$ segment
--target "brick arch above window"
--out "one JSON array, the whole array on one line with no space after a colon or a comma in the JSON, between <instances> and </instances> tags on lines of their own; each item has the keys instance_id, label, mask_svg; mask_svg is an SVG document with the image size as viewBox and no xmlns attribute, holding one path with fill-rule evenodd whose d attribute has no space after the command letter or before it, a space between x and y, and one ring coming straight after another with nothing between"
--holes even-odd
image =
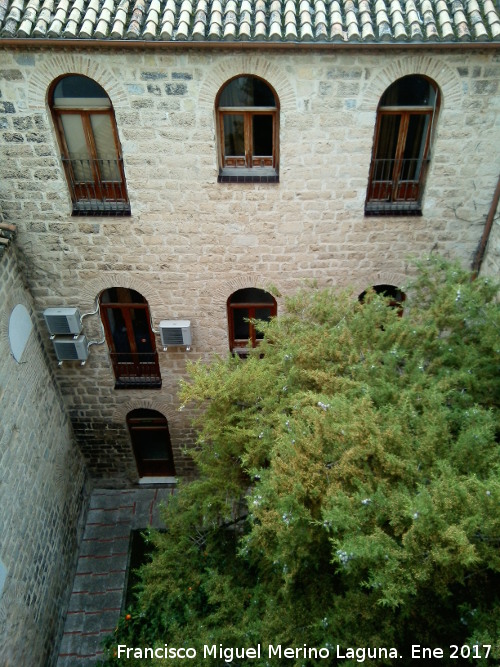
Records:
<instances>
[{"instance_id":1,"label":"brick arch above window","mask_svg":"<svg viewBox=\"0 0 500 667\"><path fill-rule=\"evenodd\" d=\"M356 276L356 279L349 284L348 285L352 291L353 299L357 300L359 295L371 286L378 285L389 285L400 286L401 290L408 282L408 275L401 272L379 271L369 274Z\"/></svg>"},{"instance_id":2,"label":"brick arch above window","mask_svg":"<svg viewBox=\"0 0 500 667\"><path fill-rule=\"evenodd\" d=\"M49 100L50 88L56 79L69 74L77 74L91 78L105 90L115 111L124 106L128 106L129 97L121 79L103 64L103 59L92 58L83 54L67 52L61 52L56 55L41 59L31 73L27 67L25 70L28 81L28 104L31 109L37 109L46 108Z\"/></svg>"},{"instance_id":3,"label":"brick arch above window","mask_svg":"<svg viewBox=\"0 0 500 667\"><path fill-rule=\"evenodd\" d=\"M456 70L446 63L438 56L416 55L400 58L395 58L386 66L380 69L377 73L365 82L364 91L360 103L359 110L376 112L381 98L385 91L397 80L410 75L418 75L426 77L434 81L440 90L443 108L447 106L460 107L463 99L462 89L459 76Z\"/></svg>"},{"instance_id":4,"label":"brick arch above window","mask_svg":"<svg viewBox=\"0 0 500 667\"><path fill-rule=\"evenodd\" d=\"M219 282L213 285L209 292L211 295L211 310L218 310L225 308L228 297L233 293L239 290L249 288L255 288L263 290L272 294L276 300L278 307L282 307L282 286L272 284L256 274L247 276L242 275L232 279Z\"/></svg>"},{"instance_id":5,"label":"brick arch above window","mask_svg":"<svg viewBox=\"0 0 500 667\"><path fill-rule=\"evenodd\" d=\"M213 114L214 107L218 93L225 83L236 77L244 75L258 77L268 82L279 98L281 111L296 109L297 103L296 95L287 71L274 62L270 62L261 56L253 55L241 55L236 53L217 62L214 67L210 68L205 79L201 85L198 100L198 108L201 113Z\"/></svg>"},{"instance_id":6,"label":"brick arch above window","mask_svg":"<svg viewBox=\"0 0 500 667\"><path fill-rule=\"evenodd\" d=\"M126 424L127 415L134 410L143 409L152 410L160 413L168 420L169 424L175 424L179 419L178 412L160 397L157 399L153 398L137 399L131 399L117 405L114 409L112 415L112 419L113 423L117 423Z\"/></svg>"},{"instance_id":7,"label":"brick arch above window","mask_svg":"<svg viewBox=\"0 0 500 667\"><path fill-rule=\"evenodd\" d=\"M87 282L82 292L82 298L86 301L81 305L82 309L91 311L94 307L97 299L104 290L115 287L124 287L139 292L147 301L151 309L155 311L161 309L164 305L165 300L161 298L157 289L149 282L137 277L132 273L104 273L98 278Z\"/></svg>"}]
</instances>

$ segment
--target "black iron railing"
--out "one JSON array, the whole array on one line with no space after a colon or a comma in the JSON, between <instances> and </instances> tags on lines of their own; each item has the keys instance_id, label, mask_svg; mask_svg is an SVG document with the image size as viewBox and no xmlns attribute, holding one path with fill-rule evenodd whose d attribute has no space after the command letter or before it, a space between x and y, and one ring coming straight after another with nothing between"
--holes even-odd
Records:
<instances>
[{"instance_id":1,"label":"black iron railing","mask_svg":"<svg viewBox=\"0 0 500 667\"><path fill-rule=\"evenodd\" d=\"M146 387L153 388L157 388L161 387L161 378L157 351L145 353L110 353L110 357L115 375L117 388L142 388Z\"/></svg>"},{"instance_id":2,"label":"black iron railing","mask_svg":"<svg viewBox=\"0 0 500 667\"><path fill-rule=\"evenodd\" d=\"M420 211L422 193L429 162L429 159L415 158L409 159L374 159L371 164L366 206L366 212L383 212L384 210L408 212L416 212Z\"/></svg>"},{"instance_id":3,"label":"black iron railing","mask_svg":"<svg viewBox=\"0 0 500 667\"><path fill-rule=\"evenodd\" d=\"M126 187L122 159L88 159L63 157L62 159L68 182L73 203L73 213L77 215L130 215L130 207Z\"/></svg>"}]
</instances>

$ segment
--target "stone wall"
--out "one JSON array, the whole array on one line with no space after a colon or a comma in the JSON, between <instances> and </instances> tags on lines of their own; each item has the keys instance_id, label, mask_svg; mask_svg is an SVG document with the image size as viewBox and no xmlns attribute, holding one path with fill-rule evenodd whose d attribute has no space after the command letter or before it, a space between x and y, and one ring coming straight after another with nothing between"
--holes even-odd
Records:
<instances>
[{"instance_id":1,"label":"stone wall","mask_svg":"<svg viewBox=\"0 0 500 667\"><path fill-rule=\"evenodd\" d=\"M9 340L9 324L14 307L22 305L33 323L37 320L32 302L19 273L15 256L15 248L11 246L0 259L0 560L6 575L4 587L0 595L0 664L4 667L30 666L39 667L55 664L54 650L57 646L62 628L61 609L71 590L81 518L86 507L88 484L82 456L75 443L70 423L43 350L37 326L32 329L19 362L14 359Z\"/></svg>"},{"instance_id":2,"label":"stone wall","mask_svg":"<svg viewBox=\"0 0 500 667\"><path fill-rule=\"evenodd\" d=\"M99 292L113 286L131 287L147 298L155 327L161 319L191 319L193 334L193 350L160 352L163 389L116 391L106 345L94 345L85 367L67 364L55 371L80 444L94 476L109 485L132 484L138 479L125 420L128 411L141 406L160 410L169 420L177 472L182 475L191 471L183 448L193 443L188 410L178 413L177 387L188 360L228 354L226 300L239 287L275 285L283 296L292 292L307 279L315 279L322 285L353 286L356 294L377 283L403 285L411 271L407 257L439 252L469 265L482 231L499 172L500 153L490 148L500 145L499 104L500 60L493 50L434 51L430 45L425 51L311 50L226 51L205 49L86 51L15 50L1 52L0 145L0 193L7 221L17 223L26 277L33 293L38 316L49 306L78 306L82 312L93 312ZM106 90L113 104L122 148L132 214L129 218L73 217L47 97L49 86L60 74L79 73L92 77ZM378 101L386 88L399 77L414 73L430 77L439 85L441 100L421 217L364 217L364 206ZM280 107L280 184L217 184L218 172L214 104L218 90L229 78L243 73L261 76L277 91ZM85 318L85 331L92 341L102 339L98 315Z\"/></svg>"},{"instance_id":3,"label":"stone wall","mask_svg":"<svg viewBox=\"0 0 500 667\"><path fill-rule=\"evenodd\" d=\"M498 281L500 274L500 218L499 207L493 221L480 273L483 276L490 276Z\"/></svg>"}]
</instances>

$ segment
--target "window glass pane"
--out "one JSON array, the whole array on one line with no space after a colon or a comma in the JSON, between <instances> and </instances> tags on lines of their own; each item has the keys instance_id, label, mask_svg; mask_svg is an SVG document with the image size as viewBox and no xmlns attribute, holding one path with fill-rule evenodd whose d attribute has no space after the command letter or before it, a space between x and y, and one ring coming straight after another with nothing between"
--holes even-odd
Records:
<instances>
[{"instance_id":1,"label":"window glass pane","mask_svg":"<svg viewBox=\"0 0 500 667\"><path fill-rule=\"evenodd\" d=\"M401 115L382 115L380 119L380 125L377 148L373 170L372 181L391 181L394 167L394 160L396 156L396 152L401 122Z\"/></svg>"},{"instance_id":2,"label":"window glass pane","mask_svg":"<svg viewBox=\"0 0 500 667\"><path fill-rule=\"evenodd\" d=\"M95 142L97 155L98 159L116 159L116 149L111 120L108 114L93 114L90 116L91 124Z\"/></svg>"},{"instance_id":3,"label":"window glass pane","mask_svg":"<svg viewBox=\"0 0 500 667\"><path fill-rule=\"evenodd\" d=\"M270 115L264 115L258 114L253 116L253 156L272 156L273 150L273 117Z\"/></svg>"},{"instance_id":4,"label":"window glass pane","mask_svg":"<svg viewBox=\"0 0 500 667\"><path fill-rule=\"evenodd\" d=\"M102 293L100 299L102 303L147 303L146 299L141 294L134 290L127 288L119 287L107 288Z\"/></svg>"},{"instance_id":5,"label":"window glass pane","mask_svg":"<svg viewBox=\"0 0 500 667\"><path fill-rule=\"evenodd\" d=\"M151 341L150 332L150 327L148 319L148 310L144 308L131 308L130 313L134 334L137 352L142 353L149 353L154 351Z\"/></svg>"},{"instance_id":6,"label":"window glass pane","mask_svg":"<svg viewBox=\"0 0 500 667\"><path fill-rule=\"evenodd\" d=\"M65 140L67 145L75 182L80 183L89 183L94 181L91 164L89 163L90 156L81 118L80 114L62 114L61 117Z\"/></svg>"},{"instance_id":7,"label":"window glass pane","mask_svg":"<svg viewBox=\"0 0 500 667\"><path fill-rule=\"evenodd\" d=\"M419 114L411 114L409 121L403 157L404 158L402 178L406 180L417 180L421 169L423 156L426 143L430 119L429 115Z\"/></svg>"},{"instance_id":8,"label":"window glass pane","mask_svg":"<svg viewBox=\"0 0 500 667\"><path fill-rule=\"evenodd\" d=\"M169 460L168 441L168 431L165 429L159 429L149 428L145 430L140 429L135 431L138 440L140 438L140 455L142 459L149 460Z\"/></svg>"},{"instance_id":9,"label":"window glass pane","mask_svg":"<svg viewBox=\"0 0 500 667\"><path fill-rule=\"evenodd\" d=\"M244 119L242 115L224 115L224 156L245 156L244 131Z\"/></svg>"},{"instance_id":10,"label":"window glass pane","mask_svg":"<svg viewBox=\"0 0 500 667\"><path fill-rule=\"evenodd\" d=\"M109 327L113 340L115 352L120 353L129 353L131 350L124 318L121 310L114 308L108 308L104 311L108 321Z\"/></svg>"},{"instance_id":11,"label":"window glass pane","mask_svg":"<svg viewBox=\"0 0 500 667\"><path fill-rule=\"evenodd\" d=\"M219 102L219 106L223 107L260 106L274 107L276 104L273 93L269 87L260 79L253 77L238 77L227 84L221 94Z\"/></svg>"},{"instance_id":12,"label":"window glass pane","mask_svg":"<svg viewBox=\"0 0 500 667\"><path fill-rule=\"evenodd\" d=\"M243 288L233 293L230 298L229 303L243 303L266 304L274 304L274 299L271 294L263 290L256 288Z\"/></svg>"},{"instance_id":13,"label":"window glass pane","mask_svg":"<svg viewBox=\"0 0 500 667\"><path fill-rule=\"evenodd\" d=\"M267 308L256 308L255 311L254 319L261 320L266 322L270 321L271 317L271 309ZM256 339L261 341L264 337L264 334L256 329Z\"/></svg>"},{"instance_id":14,"label":"window glass pane","mask_svg":"<svg viewBox=\"0 0 500 667\"><path fill-rule=\"evenodd\" d=\"M53 98L53 103L55 107L77 107L81 108L88 107L110 107L111 103L108 96L101 86L91 79L87 77L74 75L66 77L60 80L54 89Z\"/></svg>"},{"instance_id":15,"label":"window glass pane","mask_svg":"<svg viewBox=\"0 0 500 667\"><path fill-rule=\"evenodd\" d=\"M99 167L101 175L101 179L107 181L121 181L120 171L118 166L116 148L111 119L109 115L105 114L91 114L90 120L93 133L97 157L99 161Z\"/></svg>"},{"instance_id":16,"label":"window glass pane","mask_svg":"<svg viewBox=\"0 0 500 667\"><path fill-rule=\"evenodd\" d=\"M250 326L248 321L244 321L249 319L249 310L245 308L234 308L233 311L234 337L235 340L249 339L250 335Z\"/></svg>"},{"instance_id":17,"label":"window glass pane","mask_svg":"<svg viewBox=\"0 0 500 667\"><path fill-rule=\"evenodd\" d=\"M395 159L401 120L401 115L381 115L376 159Z\"/></svg>"},{"instance_id":18,"label":"window glass pane","mask_svg":"<svg viewBox=\"0 0 500 667\"><path fill-rule=\"evenodd\" d=\"M435 90L429 81L419 76L412 75L400 79L394 83L387 89L382 98L380 104L382 106L433 106L435 103Z\"/></svg>"},{"instance_id":19,"label":"window glass pane","mask_svg":"<svg viewBox=\"0 0 500 667\"><path fill-rule=\"evenodd\" d=\"M64 131L65 138L69 153L70 158L89 159L90 156L84 132L81 115L77 114L62 114L61 119Z\"/></svg>"}]
</instances>

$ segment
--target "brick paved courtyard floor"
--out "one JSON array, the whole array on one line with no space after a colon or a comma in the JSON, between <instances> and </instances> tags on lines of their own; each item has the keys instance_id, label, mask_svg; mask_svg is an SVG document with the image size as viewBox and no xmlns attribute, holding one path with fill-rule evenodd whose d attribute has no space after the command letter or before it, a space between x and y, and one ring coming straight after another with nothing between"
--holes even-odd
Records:
<instances>
[{"instance_id":1,"label":"brick paved courtyard floor","mask_svg":"<svg viewBox=\"0 0 500 667\"><path fill-rule=\"evenodd\" d=\"M78 562L64 627L64 632L60 646L57 667L85 667L94 665L102 655L102 643L105 637L114 630L122 609L124 599L130 549L131 531L145 528L162 526L159 514L160 505L167 503L169 498L174 492L174 486L123 490L94 490L91 497L84 533L78 558Z\"/></svg>"}]
</instances>

